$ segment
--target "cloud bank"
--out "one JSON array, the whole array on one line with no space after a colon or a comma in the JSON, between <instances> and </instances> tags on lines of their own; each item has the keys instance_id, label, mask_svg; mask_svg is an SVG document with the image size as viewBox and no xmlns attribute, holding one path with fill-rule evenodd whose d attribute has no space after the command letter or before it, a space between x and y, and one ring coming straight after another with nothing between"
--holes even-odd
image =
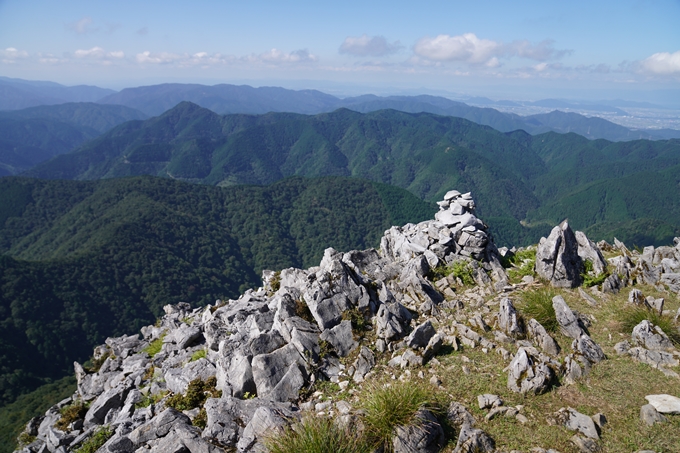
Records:
<instances>
[{"instance_id":1,"label":"cloud bank","mask_svg":"<svg viewBox=\"0 0 680 453\"><path fill-rule=\"evenodd\" d=\"M639 71L645 73L653 75L680 75L680 50L673 53L664 52L656 53L645 59L639 63Z\"/></svg>"},{"instance_id":2,"label":"cloud bank","mask_svg":"<svg viewBox=\"0 0 680 453\"><path fill-rule=\"evenodd\" d=\"M460 35L454 36L442 34L435 37L424 37L418 40L413 49L416 56L433 62L463 62L475 65L483 65L489 67L495 67L500 64L499 59L503 58L518 57L542 62L547 60L558 59L570 53L570 50L558 50L554 48L554 40L545 40L535 45L526 40L513 42L508 44L498 41L478 38L473 32Z\"/></svg>"},{"instance_id":3,"label":"cloud bank","mask_svg":"<svg viewBox=\"0 0 680 453\"><path fill-rule=\"evenodd\" d=\"M339 48L339 54L346 54L363 57L369 56L374 57L379 57L389 55L397 52L403 48L398 40L390 44L384 36L377 36L369 37L366 33L358 37L347 37Z\"/></svg>"}]
</instances>

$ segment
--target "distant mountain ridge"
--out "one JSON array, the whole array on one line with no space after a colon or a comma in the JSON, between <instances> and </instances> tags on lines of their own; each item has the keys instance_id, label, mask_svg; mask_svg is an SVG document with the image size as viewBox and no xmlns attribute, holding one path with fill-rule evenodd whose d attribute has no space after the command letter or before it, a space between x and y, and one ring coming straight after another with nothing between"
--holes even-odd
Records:
<instances>
[{"instance_id":1,"label":"distant mountain ridge","mask_svg":"<svg viewBox=\"0 0 680 453\"><path fill-rule=\"evenodd\" d=\"M146 115L128 107L116 105L104 105L92 103L66 103L54 105L46 105L11 111L0 111L0 176L14 175L30 169L37 164L69 151L109 130L117 125L128 121L146 119Z\"/></svg>"},{"instance_id":2,"label":"distant mountain ridge","mask_svg":"<svg viewBox=\"0 0 680 453\"><path fill-rule=\"evenodd\" d=\"M93 86L83 85L69 87L52 82L40 81L33 81L4 77L0 77L0 110L13 110L44 105L51 105L72 102L94 102L116 91Z\"/></svg>"},{"instance_id":3,"label":"distant mountain ridge","mask_svg":"<svg viewBox=\"0 0 680 453\"><path fill-rule=\"evenodd\" d=\"M538 115L526 117L489 108L494 105L521 105L511 101L496 102L486 98L471 98L479 107L437 96L424 95L412 96L386 96L364 95L342 99L316 90L293 90L276 87L262 87L256 88L246 85L221 84L210 86L206 85L173 83L127 88L119 92L88 86L67 87L51 82L40 82L0 77L0 110L14 110L32 106L70 102L93 102L122 105L141 111L148 116L158 116L183 101L189 101L220 114L240 113L249 114L262 114L272 112L286 112L308 114L315 114L333 111L343 107L364 113L384 109L394 109L412 113L425 112L464 118L477 123L490 126L502 132L508 132L519 129L535 134L551 130L561 132L567 131L574 132L592 139L601 138L613 141L619 141L645 138L654 140L659 139L680 138L680 131L670 130L632 130L597 117L591 118L576 114L568 118L574 124L565 124L564 118L554 125L551 117ZM522 104L546 106L557 109L579 109L621 114L627 113L618 107L640 105L624 101L599 101L595 103L577 103L556 99L546 99Z\"/></svg>"},{"instance_id":4,"label":"distant mountain ridge","mask_svg":"<svg viewBox=\"0 0 680 453\"><path fill-rule=\"evenodd\" d=\"M537 240L538 230L520 226L538 226L560 222L553 216L564 215L578 217L574 227L585 230L599 223L613 222L607 230L599 230L604 239L612 229L628 228L627 239L656 243L669 240L670 231L680 225L680 211L672 206L662 210L660 204L634 195L635 187L620 187L618 181L643 172L668 172L669 178L659 180L657 191L676 194L671 170L680 164L680 140L611 142L604 140L589 140L575 133L561 134L550 132L533 136L521 130L505 133L456 117L383 110L363 114L346 109L311 116L288 113L270 113L263 115L220 115L186 101L159 117L125 123L71 153L62 155L27 172L27 176L49 179L97 179L148 174L210 185L268 184L289 176L353 176L401 187L426 200L437 200L450 186L472 191L485 208L482 214L498 225L494 232L499 243L520 244ZM627 207L602 211L596 206L578 201L578 193L596 188ZM636 232L642 224L647 229L637 237ZM630 224L641 219L652 219L644 223Z\"/></svg>"}]
</instances>

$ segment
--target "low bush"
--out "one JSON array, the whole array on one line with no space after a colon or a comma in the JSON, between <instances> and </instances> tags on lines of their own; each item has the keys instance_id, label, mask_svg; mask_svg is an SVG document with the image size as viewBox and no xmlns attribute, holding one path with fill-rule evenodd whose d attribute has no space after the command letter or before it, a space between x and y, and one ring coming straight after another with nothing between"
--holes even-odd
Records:
<instances>
[{"instance_id":1,"label":"low bush","mask_svg":"<svg viewBox=\"0 0 680 453\"><path fill-rule=\"evenodd\" d=\"M75 453L93 453L97 451L114 433L112 429L107 426L103 426L97 430L94 434L77 449L76 448Z\"/></svg>"},{"instance_id":2,"label":"low bush","mask_svg":"<svg viewBox=\"0 0 680 453\"><path fill-rule=\"evenodd\" d=\"M514 282L521 280L525 276L534 276L534 271L536 259L536 249L524 249L518 251L513 255L507 259L502 260L504 267L508 268L508 275L511 281Z\"/></svg>"},{"instance_id":3,"label":"low bush","mask_svg":"<svg viewBox=\"0 0 680 453\"><path fill-rule=\"evenodd\" d=\"M541 324L549 332L556 332L559 327L551 300L558 294L550 288L543 288L528 291L521 293L521 303L518 307L523 316L527 320L533 318Z\"/></svg>"},{"instance_id":4,"label":"low bush","mask_svg":"<svg viewBox=\"0 0 680 453\"><path fill-rule=\"evenodd\" d=\"M191 362L196 361L202 358L206 358L207 354L207 350L205 348L194 352L190 360Z\"/></svg>"},{"instance_id":5,"label":"low bush","mask_svg":"<svg viewBox=\"0 0 680 453\"><path fill-rule=\"evenodd\" d=\"M464 286L471 286L475 284L472 265L467 261L463 260L458 260L446 265L441 265L432 270L431 271L429 276L432 281L436 281L442 278L448 277L450 275L460 280Z\"/></svg>"},{"instance_id":6,"label":"low bush","mask_svg":"<svg viewBox=\"0 0 680 453\"><path fill-rule=\"evenodd\" d=\"M69 425L73 422L83 418L87 412L88 408L81 400L76 400L73 404L63 407L60 412L61 413L61 417L54 426L63 431L67 431Z\"/></svg>"},{"instance_id":7,"label":"low bush","mask_svg":"<svg viewBox=\"0 0 680 453\"><path fill-rule=\"evenodd\" d=\"M171 407L179 411L190 410L202 406L209 397L217 398L221 397L222 391L216 389L216 385L217 381L215 375L204 381L199 378L192 380L189 384L185 394L176 394L169 397L165 403L167 407Z\"/></svg>"},{"instance_id":8,"label":"low bush","mask_svg":"<svg viewBox=\"0 0 680 453\"><path fill-rule=\"evenodd\" d=\"M268 453L369 453L373 450L369 444L353 430L340 427L330 418L310 416L277 433L270 435L263 441Z\"/></svg>"}]
</instances>

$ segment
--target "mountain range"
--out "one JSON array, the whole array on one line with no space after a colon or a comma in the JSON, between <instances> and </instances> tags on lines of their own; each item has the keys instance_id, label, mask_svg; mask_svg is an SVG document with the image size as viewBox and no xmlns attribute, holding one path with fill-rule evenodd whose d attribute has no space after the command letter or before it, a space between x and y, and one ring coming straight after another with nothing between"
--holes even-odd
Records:
<instances>
[{"instance_id":1,"label":"mountain range","mask_svg":"<svg viewBox=\"0 0 680 453\"><path fill-rule=\"evenodd\" d=\"M670 179L655 178L655 193L674 194L674 173L680 163L680 140L610 142L605 140L589 140L575 133L559 134L552 131L534 136L522 131L503 133L461 118L423 113L406 113L394 110L382 110L364 114L346 109L315 115L272 113L261 115L220 115L191 103L185 102L157 117L124 123L73 152L61 155L30 170L25 175L38 178L86 180L139 175L152 175L210 185L269 184L289 176L353 176L405 188L422 199L434 201L452 187L473 192L482 205L484 218L495 221L494 232L500 244L517 245L535 242L546 226L554 225L567 215L575 227L586 231L597 224L601 238L612 239L612 232L627 229L626 240L635 243L668 241L674 225L680 225L680 214L675 206L666 207L657 199L642 201L640 186L622 182L638 181L656 171ZM597 203L576 201L587 194L597 194L593 200L616 199L618 208L604 209ZM642 219L646 229L640 231Z\"/></svg>"}]
</instances>

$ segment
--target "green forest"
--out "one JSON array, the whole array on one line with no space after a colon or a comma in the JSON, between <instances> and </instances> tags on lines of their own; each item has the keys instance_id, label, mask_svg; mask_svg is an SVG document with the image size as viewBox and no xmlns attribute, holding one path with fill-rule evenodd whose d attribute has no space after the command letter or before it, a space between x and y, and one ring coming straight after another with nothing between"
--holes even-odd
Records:
<instances>
[{"instance_id":1,"label":"green forest","mask_svg":"<svg viewBox=\"0 0 680 453\"><path fill-rule=\"evenodd\" d=\"M436 209L402 189L349 178L286 179L270 186L209 187L150 177L137 177L96 181L48 181L18 178L0 178L0 283L2 290L0 297L0 404L7 404L26 391L71 372L73 360L85 361L95 345L102 343L107 336L136 332L140 327L153 323L165 304L186 301L197 307L220 299L235 298L246 289L260 285L261 270L316 266L327 246L346 251L377 246L384 231L394 224L431 219Z\"/></svg>"}]
</instances>

